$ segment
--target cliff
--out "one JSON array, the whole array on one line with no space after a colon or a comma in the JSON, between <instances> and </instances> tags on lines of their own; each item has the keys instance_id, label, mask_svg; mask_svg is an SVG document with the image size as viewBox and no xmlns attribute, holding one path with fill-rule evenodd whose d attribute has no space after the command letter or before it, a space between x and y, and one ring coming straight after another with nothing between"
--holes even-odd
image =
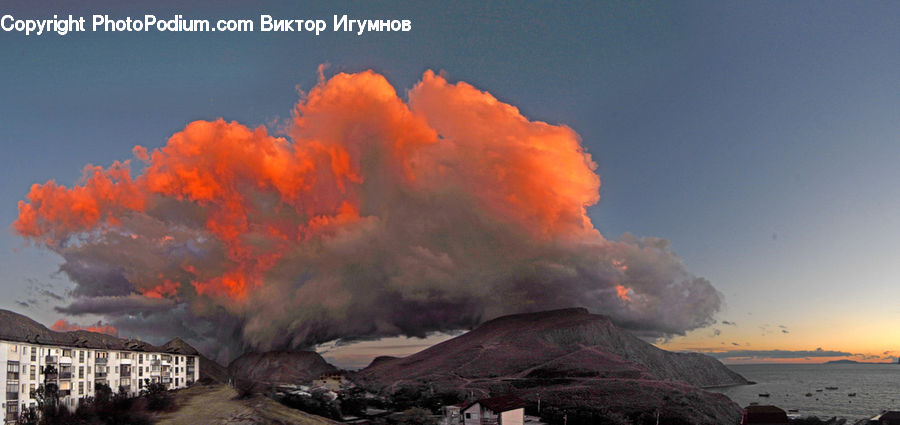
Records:
<instances>
[{"instance_id":1,"label":"cliff","mask_svg":"<svg viewBox=\"0 0 900 425\"><path fill-rule=\"evenodd\" d=\"M328 363L317 353L310 351L289 350L263 352L254 352L246 353L231 362L228 367L228 375L234 379L236 386L241 387L248 392L258 392L265 391L274 386L284 384L295 384L308 383L323 374L339 371L334 366Z\"/></svg>"}]
</instances>

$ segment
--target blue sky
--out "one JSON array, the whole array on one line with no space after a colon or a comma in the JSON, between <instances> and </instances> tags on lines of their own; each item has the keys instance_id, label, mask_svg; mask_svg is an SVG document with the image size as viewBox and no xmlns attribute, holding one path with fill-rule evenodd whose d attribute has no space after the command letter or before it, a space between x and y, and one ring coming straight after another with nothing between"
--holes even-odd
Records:
<instances>
[{"instance_id":1,"label":"blue sky","mask_svg":"<svg viewBox=\"0 0 900 425\"><path fill-rule=\"evenodd\" d=\"M0 166L0 223L12 224L17 214L16 205L32 184L52 179L64 184L75 183L84 164L107 165L130 156L134 144L157 148L189 121L222 117L255 126L287 118L300 90L314 86L318 64L330 64L325 73L373 69L386 76L402 95L428 69L443 70L452 81L464 80L520 108L528 118L571 125L595 160L603 183L600 202L588 211L598 229L612 239L626 233L667 238L694 274L708 278L725 295L726 307L718 316L739 326L720 326L720 336L701 330L672 347L711 347L738 342L742 349L828 349L872 353L897 349L898 333L886 334L900 317L900 248L896 241L900 235L900 118L900 27L895 23L900 7L897 3L795 2L708 2L601 2L498 4L429 2L399 5L387 2L309 4L294 2L216 2L214 6L165 1L156 6L120 6L115 1L86 8L61 2L38 7L22 2L5 3L0 13L41 18L53 13L131 15L180 13L190 18L251 17L264 13L286 17L318 17L330 21L333 14L413 20L413 32L357 35L337 33L163 34L93 33L32 37L0 32ZM69 284L54 272L60 261L53 253L30 247L9 229L0 235L0 307L24 312L48 324L59 318L48 303L25 310L14 301L28 299L33 282L50 283L61 293ZM780 325L790 329L790 334L765 331ZM893 337L892 342L871 340L877 335Z\"/></svg>"}]
</instances>

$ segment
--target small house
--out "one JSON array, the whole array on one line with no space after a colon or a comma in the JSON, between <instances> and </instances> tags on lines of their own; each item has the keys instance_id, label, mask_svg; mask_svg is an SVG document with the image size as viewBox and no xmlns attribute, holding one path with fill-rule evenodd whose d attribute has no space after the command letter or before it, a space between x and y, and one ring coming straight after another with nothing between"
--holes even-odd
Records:
<instances>
[{"instance_id":1,"label":"small house","mask_svg":"<svg viewBox=\"0 0 900 425\"><path fill-rule=\"evenodd\" d=\"M333 391L338 391L349 382L344 375L337 373L328 373L321 376L313 381L312 387L317 388L324 388Z\"/></svg>"},{"instance_id":2,"label":"small house","mask_svg":"<svg viewBox=\"0 0 900 425\"><path fill-rule=\"evenodd\" d=\"M511 395L481 399L470 403L461 409L462 416L464 425L524 425L524 409L526 402L518 397Z\"/></svg>"},{"instance_id":3,"label":"small house","mask_svg":"<svg viewBox=\"0 0 900 425\"><path fill-rule=\"evenodd\" d=\"M458 403L460 404L448 405L442 407L443 417L441 421L441 425L457 425L462 424L462 410L466 407L468 407L469 403Z\"/></svg>"}]
</instances>

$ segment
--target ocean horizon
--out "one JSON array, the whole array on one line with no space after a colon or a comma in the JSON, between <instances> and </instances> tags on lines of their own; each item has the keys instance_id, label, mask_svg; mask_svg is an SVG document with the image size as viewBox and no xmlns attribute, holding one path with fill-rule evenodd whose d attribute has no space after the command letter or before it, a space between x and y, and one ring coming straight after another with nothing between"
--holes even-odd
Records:
<instances>
[{"instance_id":1,"label":"ocean horizon","mask_svg":"<svg viewBox=\"0 0 900 425\"><path fill-rule=\"evenodd\" d=\"M791 416L815 416L824 419L833 417L846 418L851 421L872 417L885 410L900 410L900 394L897 390L897 385L900 380L900 365L889 363L861 363L857 364L742 364L725 366L756 384L707 389L709 391L724 394L736 402L743 408L755 402L761 405L774 405L788 411ZM768 394L768 398L759 395Z\"/></svg>"}]
</instances>

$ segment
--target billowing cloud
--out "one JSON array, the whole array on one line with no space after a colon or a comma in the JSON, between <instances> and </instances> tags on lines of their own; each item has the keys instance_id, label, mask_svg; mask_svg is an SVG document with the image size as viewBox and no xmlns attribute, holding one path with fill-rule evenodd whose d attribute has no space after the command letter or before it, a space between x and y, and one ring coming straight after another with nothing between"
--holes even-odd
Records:
<instances>
[{"instance_id":1,"label":"billowing cloud","mask_svg":"<svg viewBox=\"0 0 900 425\"><path fill-rule=\"evenodd\" d=\"M403 101L384 77L371 71L323 79L296 106L284 138L224 120L191 122L159 149L134 148L135 159L115 163L108 168L86 166L82 180L72 188L51 181L34 185L21 203L14 228L20 235L61 255L61 270L77 285L70 295L76 300L58 311L70 314L103 314L118 328L135 334L160 332L148 322L202 345L223 347L220 360L246 349L310 346L333 339L403 335L423 336L431 332L465 328L501 314L579 306L608 315L618 324L646 335L671 335L710 325L723 297L707 280L692 275L663 239L625 236L618 240L605 239L594 227L585 210L598 201L600 182L594 162L571 127L528 120L517 108L465 83L452 84L429 70Z\"/></svg>"},{"instance_id":2,"label":"billowing cloud","mask_svg":"<svg viewBox=\"0 0 900 425\"><path fill-rule=\"evenodd\" d=\"M114 336L118 336L118 330L113 326L109 325L105 325L101 322L97 322L96 324L92 325L83 326L71 323L63 319L58 319L51 327L52 330L65 332L67 331L86 330L88 331L102 333Z\"/></svg>"}]
</instances>

